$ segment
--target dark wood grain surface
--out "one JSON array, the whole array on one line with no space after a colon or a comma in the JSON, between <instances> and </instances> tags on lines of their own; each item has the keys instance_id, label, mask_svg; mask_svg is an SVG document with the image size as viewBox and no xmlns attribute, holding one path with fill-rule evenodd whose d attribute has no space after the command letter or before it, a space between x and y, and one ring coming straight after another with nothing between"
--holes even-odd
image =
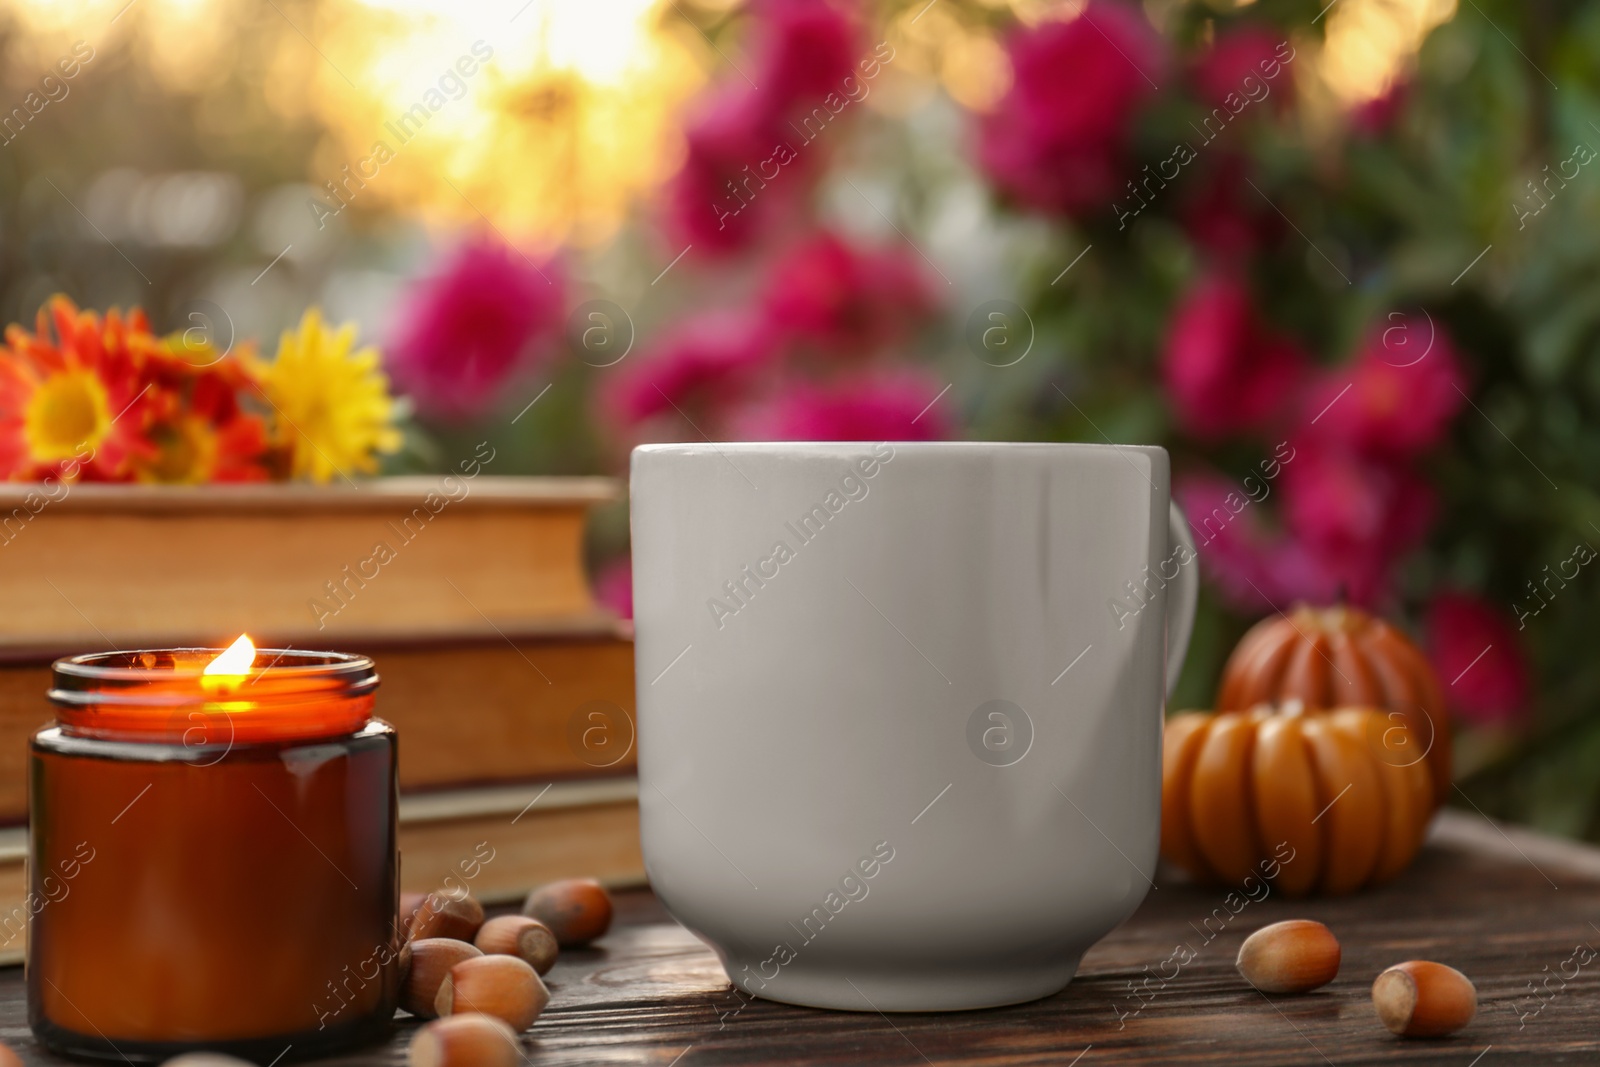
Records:
<instances>
[{"instance_id":1,"label":"dark wood grain surface","mask_svg":"<svg viewBox=\"0 0 1600 1067\"><path fill-rule=\"evenodd\" d=\"M1351 898L1290 902L1271 896L1230 913L1220 892L1164 881L1131 919L1089 952L1075 981L1061 994L1027 1005L969 1013L889 1015L817 1011L746 999L733 991L710 951L668 918L648 891L620 895L618 925L596 948L567 954L549 976L553 1002L523 1041L529 1065L650 1064L695 1067L716 1064L1078 1064L1143 1063L1228 1065L1431 1063L1489 1067L1508 1062L1600 1063L1600 850L1559 842L1457 813L1445 813L1415 867L1389 886ZM1481 998L1478 1018L1455 1038L1402 1042L1379 1026L1367 994L1372 980L1383 967L1416 957L1455 965L1475 981ZM1244 985L1232 967L1238 945L1255 928L1293 916L1326 922L1343 942L1343 966L1337 981L1312 995L1268 998ZM0 972L0 1037L32 1064L57 1062L34 1044L27 1030L20 968ZM401 1019L389 1044L327 1062L368 1067L402 1064L415 1023ZM1161 965L1184 945L1194 958L1180 968Z\"/></svg>"}]
</instances>

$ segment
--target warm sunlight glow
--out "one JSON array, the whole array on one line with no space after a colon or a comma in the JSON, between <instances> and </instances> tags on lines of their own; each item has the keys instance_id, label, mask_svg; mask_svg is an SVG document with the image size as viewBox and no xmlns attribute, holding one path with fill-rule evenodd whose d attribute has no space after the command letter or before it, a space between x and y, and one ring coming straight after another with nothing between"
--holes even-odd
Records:
<instances>
[{"instance_id":1,"label":"warm sunlight glow","mask_svg":"<svg viewBox=\"0 0 1600 1067\"><path fill-rule=\"evenodd\" d=\"M492 226L530 253L544 254L563 244L592 248L611 239L639 202L653 196L682 160L679 122L696 93L713 78L735 78L731 64L742 61L740 0L322 0L311 3L240 0L0 0L0 57L31 80L80 40L95 52L84 85L132 63L180 99L205 143L257 151L262 138L291 130L292 179L309 185L300 222L307 228L356 227L395 212L428 224ZM888 31L899 55L870 107L894 115L907 115L942 86L963 106L991 107L1007 87L1008 69L991 9L1012 6L1023 23L1075 15L1087 0L983 0L979 5L907 5ZM734 32L716 45L700 30L709 21L733 21ZM1384 76L1381 64L1338 75L1365 85ZM1424 4L1448 0L1341 0L1341 5ZM1371 62L1359 46L1340 53L1343 67Z\"/></svg>"},{"instance_id":2,"label":"warm sunlight glow","mask_svg":"<svg viewBox=\"0 0 1600 1067\"><path fill-rule=\"evenodd\" d=\"M561 242L594 244L610 237L634 201L654 188L674 167L676 110L702 83L716 58L680 12L658 0L519 0L484 8L454 0L333 0L320 8L315 34L325 58L293 38L281 41L285 64L298 72L303 90L287 90L272 104L286 117L301 110L317 116L329 130L310 160L309 180L320 192L319 223L350 205L359 209L403 205L435 220L481 224L484 217L515 240L545 249Z\"/></svg>"},{"instance_id":3,"label":"warm sunlight glow","mask_svg":"<svg viewBox=\"0 0 1600 1067\"><path fill-rule=\"evenodd\" d=\"M248 674L254 662L256 650L248 635L242 634L237 640L208 664L203 671L204 676L227 676L242 677Z\"/></svg>"},{"instance_id":4,"label":"warm sunlight glow","mask_svg":"<svg viewBox=\"0 0 1600 1067\"><path fill-rule=\"evenodd\" d=\"M679 109L724 62L674 0L324 0L309 4L246 0L0 0L0 23L16 29L0 36L0 57L33 80L79 38L95 52L89 69L97 73L131 61L168 91L191 96L197 126L211 143L251 143L252 135L275 124L314 135L295 151L314 194L304 221L317 227L362 225L357 216L400 211L431 223L493 225L533 253L564 243L594 245L610 238L638 200L648 195L677 167ZM263 80L242 93L234 91L242 69Z\"/></svg>"},{"instance_id":5,"label":"warm sunlight glow","mask_svg":"<svg viewBox=\"0 0 1600 1067\"><path fill-rule=\"evenodd\" d=\"M1348 108L1381 96L1404 72L1430 31L1456 14L1456 0L1349 0L1329 12L1324 45L1317 63L1322 78L1338 102Z\"/></svg>"}]
</instances>

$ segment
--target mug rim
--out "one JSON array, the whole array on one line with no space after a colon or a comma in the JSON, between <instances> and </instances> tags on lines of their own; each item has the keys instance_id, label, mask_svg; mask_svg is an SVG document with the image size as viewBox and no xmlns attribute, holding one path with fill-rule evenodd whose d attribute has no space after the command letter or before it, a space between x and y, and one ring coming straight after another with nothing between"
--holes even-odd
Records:
<instances>
[{"instance_id":1,"label":"mug rim","mask_svg":"<svg viewBox=\"0 0 1600 1067\"><path fill-rule=\"evenodd\" d=\"M1168 451L1160 445L1083 442L967 441L900 441L884 439L848 441L808 441L668 442L641 444L632 448L632 454L662 455L667 454L720 455L731 451L777 453L828 450L856 450L887 444L898 451L902 449L921 452L1019 452L1023 451L1096 452L1135 452L1166 455Z\"/></svg>"}]
</instances>

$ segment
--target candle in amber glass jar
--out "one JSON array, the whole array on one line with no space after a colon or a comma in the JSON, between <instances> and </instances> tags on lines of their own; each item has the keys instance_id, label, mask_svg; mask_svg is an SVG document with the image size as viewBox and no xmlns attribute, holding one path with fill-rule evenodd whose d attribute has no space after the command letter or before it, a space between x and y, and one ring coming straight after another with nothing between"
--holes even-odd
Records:
<instances>
[{"instance_id":1,"label":"candle in amber glass jar","mask_svg":"<svg viewBox=\"0 0 1600 1067\"><path fill-rule=\"evenodd\" d=\"M58 660L49 697L57 721L33 736L31 765L30 928L27 972L30 1024L41 1042L60 1052L115 1060L150 1061L199 1047L226 1051L265 1063L284 1053L292 1060L379 1038L387 1031L397 998L396 734L372 715L378 676L370 659L340 654L251 649L243 638L225 653L202 649L120 652Z\"/></svg>"}]
</instances>

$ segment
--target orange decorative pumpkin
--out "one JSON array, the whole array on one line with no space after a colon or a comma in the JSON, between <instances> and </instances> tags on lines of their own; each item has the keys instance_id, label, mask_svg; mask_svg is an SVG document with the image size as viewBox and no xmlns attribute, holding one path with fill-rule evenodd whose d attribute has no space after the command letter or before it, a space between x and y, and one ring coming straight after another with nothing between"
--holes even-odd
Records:
<instances>
[{"instance_id":1,"label":"orange decorative pumpkin","mask_svg":"<svg viewBox=\"0 0 1600 1067\"><path fill-rule=\"evenodd\" d=\"M1243 710L1261 704L1298 700L1308 709L1367 707L1394 712L1404 732L1387 732L1388 744L1415 744L1412 755L1391 750L1388 759L1405 761L1422 752L1431 775L1433 807L1442 804L1451 786L1451 752L1441 688L1423 653L1396 627L1359 609L1343 606L1318 609L1299 604L1286 615L1275 615L1256 624L1241 639L1225 665L1215 705L1217 711Z\"/></svg>"},{"instance_id":2,"label":"orange decorative pumpkin","mask_svg":"<svg viewBox=\"0 0 1600 1067\"><path fill-rule=\"evenodd\" d=\"M1164 732L1161 852L1165 858L1201 880L1240 884L1253 875L1292 897L1312 892L1346 893L1390 879L1406 867L1419 849L1435 806L1431 771L1424 760L1402 761L1394 754L1407 752L1393 713L1371 708L1308 709L1293 703L1276 707L1263 704L1247 711L1185 712L1170 718Z\"/></svg>"}]
</instances>

